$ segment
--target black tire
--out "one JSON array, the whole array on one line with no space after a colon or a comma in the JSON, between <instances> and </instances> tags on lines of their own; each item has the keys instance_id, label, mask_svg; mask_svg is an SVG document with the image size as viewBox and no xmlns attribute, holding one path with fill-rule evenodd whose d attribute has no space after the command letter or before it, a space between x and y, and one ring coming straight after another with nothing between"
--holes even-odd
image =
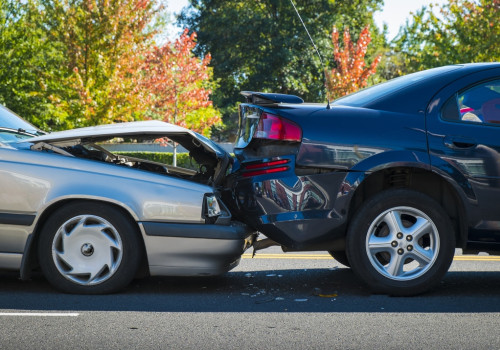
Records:
<instances>
[{"instance_id":1,"label":"black tire","mask_svg":"<svg viewBox=\"0 0 500 350\"><path fill-rule=\"evenodd\" d=\"M350 264L347 255L345 251L328 251L329 254L338 262L343 265L347 267L350 267Z\"/></svg>"},{"instance_id":2,"label":"black tire","mask_svg":"<svg viewBox=\"0 0 500 350\"><path fill-rule=\"evenodd\" d=\"M351 220L347 235L347 255L354 273L366 283L373 292L401 296L408 296L423 293L437 284L448 270L454 255L455 237L449 217L438 203L426 195L412 190L402 189L390 189L376 195L364 203Z\"/></svg>"},{"instance_id":3,"label":"black tire","mask_svg":"<svg viewBox=\"0 0 500 350\"><path fill-rule=\"evenodd\" d=\"M38 253L40 266L45 277L55 288L67 293L82 294L103 294L115 292L127 286L134 277L138 269L143 253L142 244L138 230L134 223L116 207L99 202L84 201L71 203L56 211L48 218L41 231L38 243Z\"/></svg>"}]
</instances>

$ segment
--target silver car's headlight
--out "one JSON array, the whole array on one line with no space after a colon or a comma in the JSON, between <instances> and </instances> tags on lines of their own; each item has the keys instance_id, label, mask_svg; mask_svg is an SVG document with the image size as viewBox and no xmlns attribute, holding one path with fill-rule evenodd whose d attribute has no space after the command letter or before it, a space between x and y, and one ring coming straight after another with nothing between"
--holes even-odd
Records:
<instances>
[{"instance_id":1,"label":"silver car's headlight","mask_svg":"<svg viewBox=\"0 0 500 350\"><path fill-rule=\"evenodd\" d=\"M205 198L205 213L206 217L216 217L221 215L222 213L219 203L216 196L212 194L210 195L206 195Z\"/></svg>"}]
</instances>

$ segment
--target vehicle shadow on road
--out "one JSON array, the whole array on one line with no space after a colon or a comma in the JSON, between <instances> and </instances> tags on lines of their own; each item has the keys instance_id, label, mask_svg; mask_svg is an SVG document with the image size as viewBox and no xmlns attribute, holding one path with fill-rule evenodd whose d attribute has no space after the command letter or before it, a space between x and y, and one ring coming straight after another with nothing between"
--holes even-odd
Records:
<instances>
[{"instance_id":1,"label":"vehicle shadow on road","mask_svg":"<svg viewBox=\"0 0 500 350\"><path fill-rule=\"evenodd\" d=\"M0 309L58 311L70 310L95 311L186 312L344 312L417 312L421 313L472 312L500 312L500 272L449 272L438 286L428 293L414 297L392 297L385 295L374 295L358 280L349 268L332 268L330 269L303 269L273 270L249 272L230 272L223 276L207 278L153 277L136 280L120 294L94 296L62 294L52 288L41 275L36 275L29 281L23 282L18 279L16 274L0 273Z\"/></svg>"}]
</instances>

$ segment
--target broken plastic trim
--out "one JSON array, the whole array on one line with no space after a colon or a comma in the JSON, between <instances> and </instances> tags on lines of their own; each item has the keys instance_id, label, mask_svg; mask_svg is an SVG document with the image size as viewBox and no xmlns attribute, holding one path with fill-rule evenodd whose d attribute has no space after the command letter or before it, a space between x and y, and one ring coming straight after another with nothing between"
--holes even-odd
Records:
<instances>
[{"instance_id":1,"label":"broken plastic trim","mask_svg":"<svg viewBox=\"0 0 500 350\"><path fill-rule=\"evenodd\" d=\"M39 142L31 146L31 149L36 151L49 150L54 152L65 156L73 157L75 156L58 147L48 144L44 142Z\"/></svg>"},{"instance_id":2,"label":"broken plastic trim","mask_svg":"<svg viewBox=\"0 0 500 350\"><path fill-rule=\"evenodd\" d=\"M253 246L252 258L254 257L257 251L262 250L268 248L272 246L281 246L281 245L273 240L272 240L268 238L264 238L266 239L256 240L254 241L252 246Z\"/></svg>"}]
</instances>

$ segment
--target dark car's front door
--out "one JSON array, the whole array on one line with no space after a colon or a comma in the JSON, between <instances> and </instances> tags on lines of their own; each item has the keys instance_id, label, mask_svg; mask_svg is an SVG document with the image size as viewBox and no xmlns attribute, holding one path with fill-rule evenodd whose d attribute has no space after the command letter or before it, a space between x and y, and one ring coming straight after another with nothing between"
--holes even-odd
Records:
<instances>
[{"instance_id":1,"label":"dark car's front door","mask_svg":"<svg viewBox=\"0 0 500 350\"><path fill-rule=\"evenodd\" d=\"M427 130L431 164L434 169L452 178L462 190L466 198L466 207L469 230L470 247L476 247L480 249L481 245L500 244L500 69L490 69L463 77L438 92L431 102L427 112Z\"/></svg>"}]
</instances>

